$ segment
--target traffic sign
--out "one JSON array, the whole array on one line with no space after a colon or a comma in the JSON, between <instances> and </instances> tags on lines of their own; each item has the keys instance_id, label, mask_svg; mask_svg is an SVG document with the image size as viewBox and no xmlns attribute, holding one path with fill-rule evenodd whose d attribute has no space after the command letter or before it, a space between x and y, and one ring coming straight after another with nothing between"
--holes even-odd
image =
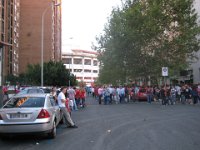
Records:
<instances>
[{"instance_id":1,"label":"traffic sign","mask_svg":"<svg viewBox=\"0 0 200 150\"><path fill-rule=\"evenodd\" d=\"M162 76L168 76L168 67L162 67Z\"/></svg>"}]
</instances>

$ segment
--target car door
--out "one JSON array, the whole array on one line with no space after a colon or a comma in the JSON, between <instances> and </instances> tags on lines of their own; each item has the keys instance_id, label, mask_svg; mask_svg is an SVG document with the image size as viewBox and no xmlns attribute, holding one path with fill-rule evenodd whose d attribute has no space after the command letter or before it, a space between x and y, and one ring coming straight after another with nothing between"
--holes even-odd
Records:
<instances>
[{"instance_id":1,"label":"car door","mask_svg":"<svg viewBox=\"0 0 200 150\"><path fill-rule=\"evenodd\" d=\"M54 110L56 118L57 118L57 120L56 124L58 124L60 122L61 118L61 114L60 109L57 103L55 103L55 101L53 97L53 96L48 97L50 98L50 102Z\"/></svg>"}]
</instances>

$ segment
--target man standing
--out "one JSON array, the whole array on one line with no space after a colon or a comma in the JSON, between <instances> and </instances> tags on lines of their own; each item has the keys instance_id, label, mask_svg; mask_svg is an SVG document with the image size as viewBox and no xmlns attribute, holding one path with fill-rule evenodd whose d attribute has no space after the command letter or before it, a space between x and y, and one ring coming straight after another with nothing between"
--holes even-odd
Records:
<instances>
[{"instance_id":1,"label":"man standing","mask_svg":"<svg viewBox=\"0 0 200 150\"><path fill-rule=\"evenodd\" d=\"M68 112L65 104L66 100L65 94L67 90L64 86L63 88L62 86L61 91L58 96L58 104L63 114L63 116L65 120L68 127L69 128L78 128L74 123L71 118L70 115L70 113Z\"/></svg>"},{"instance_id":2,"label":"man standing","mask_svg":"<svg viewBox=\"0 0 200 150\"><path fill-rule=\"evenodd\" d=\"M98 90L99 102L99 104L101 104L101 100L103 95L103 91L102 87L99 87Z\"/></svg>"},{"instance_id":3,"label":"man standing","mask_svg":"<svg viewBox=\"0 0 200 150\"><path fill-rule=\"evenodd\" d=\"M68 91L67 91L69 99L69 100L73 102L72 110L78 110L75 100L75 94L76 94L75 90L71 87L69 87Z\"/></svg>"}]
</instances>

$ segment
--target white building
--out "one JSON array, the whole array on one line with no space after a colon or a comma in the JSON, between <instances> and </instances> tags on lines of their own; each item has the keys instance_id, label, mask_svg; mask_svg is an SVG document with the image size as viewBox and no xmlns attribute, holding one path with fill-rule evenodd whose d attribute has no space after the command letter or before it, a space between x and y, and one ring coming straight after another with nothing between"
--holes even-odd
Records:
<instances>
[{"instance_id":1,"label":"white building","mask_svg":"<svg viewBox=\"0 0 200 150\"><path fill-rule=\"evenodd\" d=\"M77 49L72 49L65 52L63 52L62 55L62 60L67 69L69 69L71 73L73 73L78 81L82 81L86 83L87 85L91 85L98 77L99 71L99 63L97 59L98 53L94 51L83 50Z\"/></svg>"}]
</instances>

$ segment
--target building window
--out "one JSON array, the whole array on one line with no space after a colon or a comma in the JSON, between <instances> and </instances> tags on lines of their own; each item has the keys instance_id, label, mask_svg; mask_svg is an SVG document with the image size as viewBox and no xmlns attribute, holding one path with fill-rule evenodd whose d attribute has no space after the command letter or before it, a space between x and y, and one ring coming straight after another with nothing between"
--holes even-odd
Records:
<instances>
[{"instance_id":1,"label":"building window","mask_svg":"<svg viewBox=\"0 0 200 150\"><path fill-rule=\"evenodd\" d=\"M98 65L98 61L96 60L93 61L93 66L97 66Z\"/></svg>"},{"instance_id":2,"label":"building window","mask_svg":"<svg viewBox=\"0 0 200 150\"><path fill-rule=\"evenodd\" d=\"M76 79L82 80L84 78L82 77L76 77Z\"/></svg>"},{"instance_id":3,"label":"building window","mask_svg":"<svg viewBox=\"0 0 200 150\"><path fill-rule=\"evenodd\" d=\"M93 70L93 73L98 73L98 70Z\"/></svg>"},{"instance_id":4,"label":"building window","mask_svg":"<svg viewBox=\"0 0 200 150\"><path fill-rule=\"evenodd\" d=\"M74 64L82 64L82 59L78 58L74 58Z\"/></svg>"},{"instance_id":5,"label":"building window","mask_svg":"<svg viewBox=\"0 0 200 150\"><path fill-rule=\"evenodd\" d=\"M89 59L85 59L84 61L84 65L91 65L91 60Z\"/></svg>"},{"instance_id":6,"label":"building window","mask_svg":"<svg viewBox=\"0 0 200 150\"><path fill-rule=\"evenodd\" d=\"M82 72L82 69L74 69L74 72Z\"/></svg>"},{"instance_id":7,"label":"building window","mask_svg":"<svg viewBox=\"0 0 200 150\"><path fill-rule=\"evenodd\" d=\"M84 72L87 73L91 73L91 70L85 69Z\"/></svg>"},{"instance_id":8,"label":"building window","mask_svg":"<svg viewBox=\"0 0 200 150\"><path fill-rule=\"evenodd\" d=\"M72 64L72 59L70 58L63 58L63 63L66 64Z\"/></svg>"},{"instance_id":9,"label":"building window","mask_svg":"<svg viewBox=\"0 0 200 150\"><path fill-rule=\"evenodd\" d=\"M91 79L91 77L84 77L84 79Z\"/></svg>"}]
</instances>

